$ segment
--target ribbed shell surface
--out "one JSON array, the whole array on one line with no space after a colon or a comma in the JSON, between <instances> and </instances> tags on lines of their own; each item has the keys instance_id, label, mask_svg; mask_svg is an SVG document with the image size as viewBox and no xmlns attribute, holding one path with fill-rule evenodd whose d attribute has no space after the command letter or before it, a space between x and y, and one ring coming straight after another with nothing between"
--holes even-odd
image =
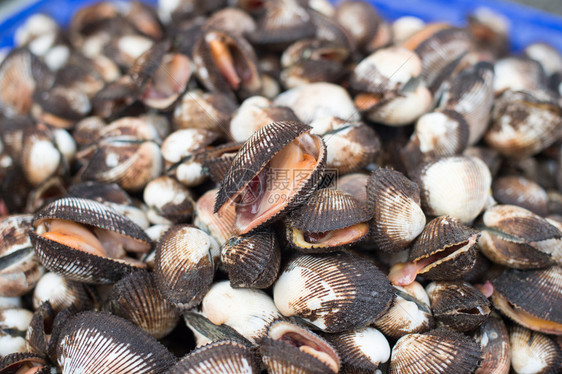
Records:
<instances>
[{"instance_id":1,"label":"ribbed shell surface","mask_svg":"<svg viewBox=\"0 0 562 374\"><path fill-rule=\"evenodd\" d=\"M230 199L237 193L257 175L276 154L300 135L311 130L310 126L297 122L281 122L273 122L263 127L254 133L244 144L236 155L222 183L218 193L215 208L215 213Z\"/></svg>"},{"instance_id":2,"label":"ribbed shell surface","mask_svg":"<svg viewBox=\"0 0 562 374\"><path fill-rule=\"evenodd\" d=\"M298 229L304 232L319 233L348 227L360 223L368 221L370 217L364 205L351 195L338 189L326 188L314 192L304 205L290 213L287 219L289 225Z\"/></svg>"},{"instance_id":3,"label":"ribbed shell surface","mask_svg":"<svg viewBox=\"0 0 562 374\"><path fill-rule=\"evenodd\" d=\"M266 337L260 344L259 348L262 356L262 360L270 374L320 374L335 373L327 365L296 347L278 340L274 340Z\"/></svg>"},{"instance_id":4,"label":"ribbed shell surface","mask_svg":"<svg viewBox=\"0 0 562 374\"><path fill-rule=\"evenodd\" d=\"M212 245L210 237L196 228L188 225L178 225L171 228L159 242L156 251L154 270L155 281L158 288L165 299L171 303L182 309L189 309L199 303L211 285L215 271L213 259L210 251Z\"/></svg>"},{"instance_id":5,"label":"ribbed shell surface","mask_svg":"<svg viewBox=\"0 0 562 374\"><path fill-rule=\"evenodd\" d=\"M420 373L445 374L464 374L473 372L481 360L481 350L474 340L460 333L447 329L441 328L422 334L410 334L399 339L392 351L392 356L389 374L416 374Z\"/></svg>"},{"instance_id":6,"label":"ribbed shell surface","mask_svg":"<svg viewBox=\"0 0 562 374\"><path fill-rule=\"evenodd\" d=\"M529 372L532 366L534 374L542 374L559 373L562 366L562 353L560 345L553 339L547 335L529 330L518 325L512 325L509 330L510 335L509 338L511 347L512 365L514 372L519 373Z\"/></svg>"},{"instance_id":7,"label":"ribbed shell surface","mask_svg":"<svg viewBox=\"0 0 562 374\"><path fill-rule=\"evenodd\" d=\"M173 355L155 339L131 323L119 317L104 312L83 312L70 319L63 328L57 350L57 362L64 374L94 373L99 374L119 374L165 373L175 360Z\"/></svg>"},{"instance_id":8,"label":"ribbed shell surface","mask_svg":"<svg viewBox=\"0 0 562 374\"><path fill-rule=\"evenodd\" d=\"M424 258L453 246L461 244L465 245L471 235L478 234L478 231L462 224L455 218L448 216L442 216L434 219L429 222L412 246L409 256L409 261L415 261Z\"/></svg>"},{"instance_id":9,"label":"ribbed shell surface","mask_svg":"<svg viewBox=\"0 0 562 374\"><path fill-rule=\"evenodd\" d=\"M294 315L300 317L326 332L340 332L352 328L364 326L380 317L390 306L395 295L387 277L372 263L349 253L340 252L326 255L299 255L292 258L278 279L274 287L274 301L280 312L286 316Z\"/></svg>"},{"instance_id":10,"label":"ribbed shell surface","mask_svg":"<svg viewBox=\"0 0 562 374\"><path fill-rule=\"evenodd\" d=\"M475 374L500 374L509 372L511 354L509 342L509 337L507 329L501 317L494 313L476 330L473 336L476 341L481 347L483 359Z\"/></svg>"},{"instance_id":11,"label":"ribbed shell surface","mask_svg":"<svg viewBox=\"0 0 562 374\"><path fill-rule=\"evenodd\" d=\"M236 237L229 240L221 249L221 260L227 271L231 285L235 287L266 288L272 285L276 279L280 268L281 258L281 254L279 245L273 231L269 230L265 231L259 231L255 233Z\"/></svg>"},{"instance_id":12,"label":"ribbed shell surface","mask_svg":"<svg viewBox=\"0 0 562 374\"><path fill-rule=\"evenodd\" d=\"M42 221L46 219L63 219L93 226L99 228L109 230L143 242L150 243L150 239L141 228L128 218L119 213L114 209L96 201L80 198L68 197L54 201L41 210L35 215L33 223L35 227Z\"/></svg>"},{"instance_id":13,"label":"ribbed shell surface","mask_svg":"<svg viewBox=\"0 0 562 374\"><path fill-rule=\"evenodd\" d=\"M549 268L540 270L529 270L507 269L497 278L491 281L494 287L494 290L506 298L515 310L522 310L536 317L562 324L562 268L558 266L554 266Z\"/></svg>"},{"instance_id":14,"label":"ribbed shell surface","mask_svg":"<svg viewBox=\"0 0 562 374\"><path fill-rule=\"evenodd\" d=\"M112 313L131 321L157 339L161 338L168 334L176 325L180 317L179 312L175 307L163 298L157 288L152 273L141 271L132 274L122 279L114 285L108 301L107 309Z\"/></svg>"},{"instance_id":15,"label":"ribbed shell surface","mask_svg":"<svg viewBox=\"0 0 562 374\"><path fill-rule=\"evenodd\" d=\"M370 174L367 186L368 208L373 218L370 223L372 237L378 248L385 252L389 252L404 249L421 233L426 223L426 218L420 206L420 191L418 185L407 178L400 172L384 168L379 168Z\"/></svg>"},{"instance_id":16,"label":"ribbed shell surface","mask_svg":"<svg viewBox=\"0 0 562 374\"><path fill-rule=\"evenodd\" d=\"M495 179L492 185L494 199L500 204L507 204L516 205L529 210L543 217L548 215L548 196L544 188L537 183L531 180L521 176L503 176Z\"/></svg>"},{"instance_id":17,"label":"ribbed shell surface","mask_svg":"<svg viewBox=\"0 0 562 374\"><path fill-rule=\"evenodd\" d=\"M247 346L239 342L223 340L200 347L193 351L183 358L175 365L171 368L168 374L203 374L207 373L220 374L259 374L260 370L254 352Z\"/></svg>"},{"instance_id":18,"label":"ribbed shell surface","mask_svg":"<svg viewBox=\"0 0 562 374\"><path fill-rule=\"evenodd\" d=\"M131 273L143 269L141 267L109 258L95 255L78 250L43 237L30 230L29 235L36 254L44 267L69 279L90 284L112 284L119 280L124 276Z\"/></svg>"}]
</instances>

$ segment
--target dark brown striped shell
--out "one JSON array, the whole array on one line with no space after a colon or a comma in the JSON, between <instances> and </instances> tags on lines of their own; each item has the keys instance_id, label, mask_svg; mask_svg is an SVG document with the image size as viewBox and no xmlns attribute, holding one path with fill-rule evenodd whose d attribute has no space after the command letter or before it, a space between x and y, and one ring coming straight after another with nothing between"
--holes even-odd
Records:
<instances>
[{"instance_id":1,"label":"dark brown striped shell","mask_svg":"<svg viewBox=\"0 0 562 374\"><path fill-rule=\"evenodd\" d=\"M494 287L494 292L492 299L494 306L504 314L518 323L530 329L545 333L562 334L562 270L558 265L549 268L540 270L529 270L507 269L497 278L491 281Z\"/></svg>"},{"instance_id":2,"label":"dark brown striped shell","mask_svg":"<svg viewBox=\"0 0 562 374\"><path fill-rule=\"evenodd\" d=\"M297 316L326 332L340 332L351 328L363 326L374 321L387 311L394 298L394 293L387 277L372 263L364 259L348 253L340 252L332 254L316 255L297 255L290 260L275 284L273 292L275 305L284 316Z\"/></svg>"},{"instance_id":3,"label":"dark brown striped shell","mask_svg":"<svg viewBox=\"0 0 562 374\"><path fill-rule=\"evenodd\" d=\"M156 286L152 273L140 271L123 278L113 286L110 296L106 302L105 309L116 315L124 318L134 323L155 338L160 339L168 334L176 325L180 317L179 312L176 308L162 297Z\"/></svg>"},{"instance_id":4,"label":"dark brown striped shell","mask_svg":"<svg viewBox=\"0 0 562 374\"><path fill-rule=\"evenodd\" d=\"M420 191L418 185L407 178L400 172L384 168L379 168L370 174L367 186L368 208L373 218L370 223L372 240L382 252L395 252L406 248L422 231L426 223L426 218L420 206Z\"/></svg>"},{"instance_id":5,"label":"dark brown striped shell","mask_svg":"<svg viewBox=\"0 0 562 374\"><path fill-rule=\"evenodd\" d=\"M41 368L33 374L48 374L52 373L51 368L46 359L40 354L26 352L24 353L12 353L0 358L0 373L5 374L18 373L21 369L25 373L26 368L32 368L36 367Z\"/></svg>"},{"instance_id":6,"label":"dark brown striped shell","mask_svg":"<svg viewBox=\"0 0 562 374\"><path fill-rule=\"evenodd\" d=\"M492 184L493 196L496 201L500 204L516 205L529 210L538 215L545 217L548 213L548 195L544 188L537 183L529 179L522 176L503 176L495 179Z\"/></svg>"},{"instance_id":7,"label":"dark brown striped shell","mask_svg":"<svg viewBox=\"0 0 562 374\"><path fill-rule=\"evenodd\" d=\"M57 350L57 363L63 372L85 372L105 374L116 373L164 373L173 365L175 360L173 355L155 339L135 325L121 318L108 313L90 311L81 313L69 319L62 329Z\"/></svg>"},{"instance_id":8,"label":"dark brown striped shell","mask_svg":"<svg viewBox=\"0 0 562 374\"><path fill-rule=\"evenodd\" d=\"M483 358L479 368L476 370L475 374L481 374L492 373L497 374L509 372L511 361L511 355L508 332L506 327L500 316L494 311L487 320L473 333L473 337L480 346L483 354Z\"/></svg>"},{"instance_id":9,"label":"dark brown striped shell","mask_svg":"<svg viewBox=\"0 0 562 374\"><path fill-rule=\"evenodd\" d=\"M213 249L216 244L208 235L193 226L185 225L178 225L171 228L159 242L156 251L154 270L155 282L163 297L168 301L181 309L186 310L200 303L203 297L211 285L215 270L215 266L212 253Z\"/></svg>"},{"instance_id":10,"label":"dark brown striped shell","mask_svg":"<svg viewBox=\"0 0 562 374\"><path fill-rule=\"evenodd\" d=\"M281 253L279 245L273 231L269 230L265 230L232 238L225 243L221 249L221 261L227 271L230 282L233 287L258 288L267 288L273 284L277 277L280 268L281 260Z\"/></svg>"},{"instance_id":11,"label":"dark brown striped shell","mask_svg":"<svg viewBox=\"0 0 562 374\"><path fill-rule=\"evenodd\" d=\"M186 373L199 374L211 373L222 374L259 374L260 372L256 356L254 351L246 345L236 341L222 340L197 348L179 361L168 371L168 374L182 374Z\"/></svg>"},{"instance_id":12,"label":"dark brown striped shell","mask_svg":"<svg viewBox=\"0 0 562 374\"><path fill-rule=\"evenodd\" d=\"M263 362L269 373L274 374L304 373L311 374L321 374L334 373L329 366L322 362L312 358L307 354L302 352L297 347L282 342L282 341L266 338L261 343L259 348Z\"/></svg>"},{"instance_id":13,"label":"dark brown striped shell","mask_svg":"<svg viewBox=\"0 0 562 374\"><path fill-rule=\"evenodd\" d=\"M389 374L398 374L431 373L438 374L463 374L473 372L478 366L481 359L481 351L479 345L472 339L452 330L441 328L421 334L410 334L399 339L392 351L392 356Z\"/></svg>"}]
</instances>

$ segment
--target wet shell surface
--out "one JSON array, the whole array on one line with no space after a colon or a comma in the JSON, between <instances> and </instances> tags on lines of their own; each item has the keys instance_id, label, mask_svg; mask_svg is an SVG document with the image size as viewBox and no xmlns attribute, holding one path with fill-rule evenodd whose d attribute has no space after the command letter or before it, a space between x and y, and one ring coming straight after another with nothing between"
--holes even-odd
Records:
<instances>
[{"instance_id":1,"label":"wet shell surface","mask_svg":"<svg viewBox=\"0 0 562 374\"><path fill-rule=\"evenodd\" d=\"M106 205L91 200L76 198L64 198L52 202L36 214L33 221L36 231L30 231L30 238L37 256L46 268L70 279L95 284L102 284L113 283L125 275L143 268L144 264L136 262L110 258L108 252L123 249L140 252L147 251L150 247L150 240L141 228L128 219ZM56 231L47 231L52 224L58 225ZM87 227L92 227L97 236L103 235L99 239L89 231ZM107 244L102 244L99 240L103 240Z\"/></svg>"},{"instance_id":2,"label":"wet shell surface","mask_svg":"<svg viewBox=\"0 0 562 374\"><path fill-rule=\"evenodd\" d=\"M479 367L475 373L478 374L490 373L497 374L505 374L509 372L511 355L510 345L508 332L506 327L499 315L493 312L487 320L474 332L473 337L480 346L483 353L483 359Z\"/></svg>"},{"instance_id":3,"label":"wet shell surface","mask_svg":"<svg viewBox=\"0 0 562 374\"><path fill-rule=\"evenodd\" d=\"M521 325L533 330L549 334L562 335L562 270L558 265L542 270L527 270L507 269L497 278L491 281L494 287L492 298L494 306L507 316Z\"/></svg>"},{"instance_id":4,"label":"wet shell surface","mask_svg":"<svg viewBox=\"0 0 562 374\"><path fill-rule=\"evenodd\" d=\"M521 176L505 176L496 178L492 184L493 196L496 201L500 204L516 205L529 210L543 217L548 214L548 197L547 193L538 183Z\"/></svg>"},{"instance_id":5,"label":"wet shell surface","mask_svg":"<svg viewBox=\"0 0 562 374\"><path fill-rule=\"evenodd\" d=\"M491 174L486 164L479 159L473 157L459 156L452 156L439 159L426 165L422 170L420 175L421 201L427 215L449 215L458 219L464 223L471 222L484 208L488 201L491 184Z\"/></svg>"},{"instance_id":6,"label":"wet shell surface","mask_svg":"<svg viewBox=\"0 0 562 374\"><path fill-rule=\"evenodd\" d=\"M280 248L274 233L272 230L267 230L232 238L221 248L221 262L225 267L229 277L230 282L233 287L258 288L267 288L273 284L277 277L280 268L281 260Z\"/></svg>"},{"instance_id":7,"label":"wet shell surface","mask_svg":"<svg viewBox=\"0 0 562 374\"><path fill-rule=\"evenodd\" d=\"M239 342L225 340L212 343L198 348L190 353L175 364L168 372L170 374L182 374L186 373L199 374L209 373L224 374L256 374L260 373L255 354L249 347Z\"/></svg>"},{"instance_id":8,"label":"wet shell surface","mask_svg":"<svg viewBox=\"0 0 562 374\"><path fill-rule=\"evenodd\" d=\"M242 147L235 157L218 193L215 208L216 213L234 203L236 208L235 228L238 234L243 234L259 228L275 219L280 218L283 213L301 203L312 193L322 177L326 155L326 149L323 140L316 135L310 135L310 126L297 122L273 122L257 131Z\"/></svg>"},{"instance_id":9,"label":"wet shell surface","mask_svg":"<svg viewBox=\"0 0 562 374\"><path fill-rule=\"evenodd\" d=\"M430 330L434 325L434 321L431 310L429 297L421 284L417 282L404 286L394 286L396 295L394 302L389 310L380 318L375 322L375 326L387 336L397 339L407 334L414 333L421 333Z\"/></svg>"},{"instance_id":10,"label":"wet shell surface","mask_svg":"<svg viewBox=\"0 0 562 374\"><path fill-rule=\"evenodd\" d=\"M131 323L119 317L104 312L83 312L70 319L65 325L61 333L57 353L57 363L64 373L117 373L165 373L175 360L172 354L155 339Z\"/></svg>"},{"instance_id":11,"label":"wet shell surface","mask_svg":"<svg viewBox=\"0 0 562 374\"><path fill-rule=\"evenodd\" d=\"M199 303L211 285L215 270L215 266L212 252L218 252L218 245L209 235L194 227L186 225L178 225L171 228L158 243L154 268L155 282L163 297L169 302L184 310L190 309Z\"/></svg>"},{"instance_id":12,"label":"wet shell surface","mask_svg":"<svg viewBox=\"0 0 562 374\"><path fill-rule=\"evenodd\" d=\"M517 325L513 325L509 330L509 336L511 351L511 362L514 372L519 374L528 373L554 373L559 371L562 364L562 352L560 346L557 345L555 341L548 336L537 332L532 331Z\"/></svg>"},{"instance_id":13,"label":"wet shell surface","mask_svg":"<svg viewBox=\"0 0 562 374\"><path fill-rule=\"evenodd\" d=\"M437 322L459 332L463 332L472 330L485 322L491 312L488 299L479 290L467 282L461 281L441 281L429 283L426 288L429 297L431 301L431 309L434 317Z\"/></svg>"},{"instance_id":14,"label":"wet shell surface","mask_svg":"<svg viewBox=\"0 0 562 374\"><path fill-rule=\"evenodd\" d=\"M411 181L398 171L384 168L379 168L370 175L367 187L368 207L373 217L370 223L372 240L382 252L394 252L406 248L422 231L426 223L426 218L420 206L420 191L418 185Z\"/></svg>"},{"instance_id":15,"label":"wet shell surface","mask_svg":"<svg viewBox=\"0 0 562 374\"><path fill-rule=\"evenodd\" d=\"M389 373L443 373L460 374L473 372L477 367L481 359L481 352L479 347L474 340L451 330L442 328L440 329L432 330L423 334L410 334L405 336L398 340L392 351L392 355Z\"/></svg>"},{"instance_id":16,"label":"wet shell surface","mask_svg":"<svg viewBox=\"0 0 562 374\"><path fill-rule=\"evenodd\" d=\"M170 303L163 298L157 288L152 273L144 272L136 272L122 279L113 286L109 299L106 303L106 309L115 315L122 317L134 323L155 338L159 339L167 335L176 325L179 319L179 311Z\"/></svg>"},{"instance_id":17,"label":"wet shell surface","mask_svg":"<svg viewBox=\"0 0 562 374\"><path fill-rule=\"evenodd\" d=\"M378 330L372 327L366 327L336 334L329 334L325 336L331 344L336 347L340 355L342 363L342 373L351 373L374 372L380 365L385 363L389 360L391 351L390 345L384 335Z\"/></svg>"},{"instance_id":18,"label":"wet shell surface","mask_svg":"<svg viewBox=\"0 0 562 374\"><path fill-rule=\"evenodd\" d=\"M354 255L342 252L325 255L297 255L290 260L275 284L273 292L275 304L281 313L285 316L297 316L326 332L341 332L351 328L363 326L381 317L390 306L394 297L394 293L386 276L373 264Z\"/></svg>"}]
</instances>

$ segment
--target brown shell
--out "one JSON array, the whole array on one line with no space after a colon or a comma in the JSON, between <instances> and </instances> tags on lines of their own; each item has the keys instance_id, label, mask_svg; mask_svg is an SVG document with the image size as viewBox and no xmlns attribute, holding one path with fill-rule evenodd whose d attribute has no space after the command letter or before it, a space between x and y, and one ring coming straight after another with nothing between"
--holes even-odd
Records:
<instances>
[{"instance_id":1,"label":"brown shell","mask_svg":"<svg viewBox=\"0 0 562 374\"><path fill-rule=\"evenodd\" d=\"M52 373L51 368L48 364L47 360L41 355L33 353L26 352L24 353L12 353L0 358L0 374L8 374L17 373L25 367L44 367L33 374L47 374Z\"/></svg>"},{"instance_id":2,"label":"brown shell","mask_svg":"<svg viewBox=\"0 0 562 374\"><path fill-rule=\"evenodd\" d=\"M476 370L475 374L484 374L489 373L496 374L509 373L511 355L508 332L506 327L500 316L494 312L490 316L474 333L473 336L477 343L479 344L483 354L483 358L479 368Z\"/></svg>"},{"instance_id":3,"label":"brown shell","mask_svg":"<svg viewBox=\"0 0 562 374\"><path fill-rule=\"evenodd\" d=\"M217 146L211 149L203 150L195 156L196 159L200 159L203 166L207 171L212 181L218 184L224 179L234 159L242 144L237 142L235 143L228 143Z\"/></svg>"},{"instance_id":4,"label":"brown shell","mask_svg":"<svg viewBox=\"0 0 562 374\"><path fill-rule=\"evenodd\" d=\"M239 342L226 340L223 340L200 347L191 352L175 364L167 373L172 374L182 374L186 373L199 374L211 373L222 374L260 374L259 367L255 353L251 348Z\"/></svg>"},{"instance_id":5,"label":"brown shell","mask_svg":"<svg viewBox=\"0 0 562 374\"><path fill-rule=\"evenodd\" d=\"M27 351L41 355L47 354L50 335L52 331L50 331L54 321L55 314L49 302L45 302L38 307L34 313L25 337L27 344Z\"/></svg>"},{"instance_id":6,"label":"brown shell","mask_svg":"<svg viewBox=\"0 0 562 374\"><path fill-rule=\"evenodd\" d=\"M523 208L512 205L497 205L488 209L483 216L484 228L480 242L480 246L484 254L493 261L506 266L525 269L530 268L540 268L562 261L562 250L559 246L562 242L562 233L543 218Z\"/></svg>"},{"instance_id":7,"label":"brown shell","mask_svg":"<svg viewBox=\"0 0 562 374\"><path fill-rule=\"evenodd\" d=\"M520 324L533 330L548 333L562 334L562 270L558 265L542 270L529 270L507 269L497 278L491 281L494 287L494 292L492 299L495 307ZM521 312L535 318L530 323L525 316L521 316ZM547 326L543 327L545 320Z\"/></svg>"},{"instance_id":8,"label":"brown shell","mask_svg":"<svg viewBox=\"0 0 562 374\"><path fill-rule=\"evenodd\" d=\"M268 372L273 374L305 373L310 374L321 374L334 373L329 366L322 362L301 351L296 347L278 340L266 338L261 343L259 347L263 363L266 367Z\"/></svg>"},{"instance_id":9,"label":"brown shell","mask_svg":"<svg viewBox=\"0 0 562 374\"><path fill-rule=\"evenodd\" d=\"M180 317L179 312L174 306L166 301L161 295L156 286L152 273L141 271L132 274L122 279L114 285L104 308L115 315L122 317L134 323L155 338L160 339L168 334L176 325Z\"/></svg>"},{"instance_id":10,"label":"brown shell","mask_svg":"<svg viewBox=\"0 0 562 374\"><path fill-rule=\"evenodd\" d=\"M431 303L431 308L436 321L450 328L460 332L464 332L472 330L485 322L491 312L488 299L477 289L469 283L462 281L441 281L431 283L426 287Z\"/></svg>"},{"instance_id":11,"label":"brown shell","mask_svg":"<svg viewBox=\"0 0 562 374\"><path fill-rule=\"evenodd\" d=\"M339 252L333 254L317 255L297 255L290 260L275 284L273 292L275 305L284 316L297 316L311 323L325 332L340 332L351 328L363 326L377 319L388 310L395 296L393 290L387 277L372 263L349 253Z\"/></svg>"},{"instance_id":12,"label":"brown shell","mask_svg":"<svg viewBox=\"0 0 562 374\"><path fill-rule=\"evenodd\" d=\"M331 186L337 185L338 189L347 193L353 196L357 200L363 203L367 203L368 198L367 195L367 184L369 180L369 175L362 173L350 173L352 174L347 174L338 178L336 183L332 184Z\"/></svg>"},{"instance_id":13,"label":"brown shell","mask_svg":"<svg viewBox=\"0 0 562 374\"><path fill-rule=\"evenodd\" d=\"M205 294L211 285L214 275L215 267L211 252L212 239L192 226L186 225L176 225L169 230L159 242L156 251L154 271L156 285L164 298L168 301L181 309L186 310L200 303Z\"/></svg>"},{"instance_id":14,"label":"brown shell","mask_svg":"<svg viewBox=\"0 0 562 374\"><path fill-rule=\"evenodd\" d=\"M541 374L554 373L559 372L562 366L562 352L561 348L554 339L547 335L532 331L517 325L512 325L509 330L509 337L511 352L512 365L514 372L519 373L523 372L531 367L534 369L533 373Z\"/></svg>"},{"instance_id":15,"label":"brown shell","mask_svg":"<svg viewBox=\"0 0 562 374\"><path fill-rule=\"evenodd\" d=\"M434 373L461 374L473 372L478 366L481 359L481 350L474 340L460 333L444 328L440 328L421 334L410 334L399 339L392 351L392 358L389 373L393 374L402 373L406 374L423 373Z\"/></svg>"},{"instance_id":16,"label":"brown shell","mask_svg":"<svg viewBox=\"0 0 562 374\"><path fill-rule=\"evenodd\" d=\"M169 369L174 363L175 359L171 353L155 339L135 325L121 318L108 313L90 311L81 313L71 318L63 327L57 348L57 362L62 371L82 370L86 372L107 373L162 373Z\"/></svg>"},{"instance_id":17,"label":"brown shell","mask_svg":"<svg viewBox=\"0 0 562 374\"><path fill-rule=\"evenodd\" d=\"M495 200L500 204L516 205L529 210L543 217L548 214L548 196L545 190L537 183L522 176L503 176L495 179L492 184L493 195Z\"/></svg>"},{"instance_id":18,"label":"brown shell","mask_svg":"<svg viewBox=\"0 0 562 374\"><path fill-rule=\"evenodd\" d=\"M426 218L420 206L420 191L418 185L407 178L400 172L384 168L379 168L370 174L367 186L368 208L373 218L370 223L372 240L382 252L392 252L404 249L421 233L426 223Z\"/></svg>"},{"instance_id":19,"label":"brown shell","mask_svg":"<svg viewBox=\"0 0 562 374\"><path fill-rule=\"evenodd\" d=\"M515 91L507 90L496 100L492 114L492 124L484 138L487 143L503 155L512 158L523 158L534 155L545 149L562 136L561 109L549 93L541 91Z\"/></svg>"},{"instance_id":20,"label":"brown shell","mask_svg":"<svg viewBox=\"0 0 562 374\"><path fill-rule=\"evenodd\" d=\"M188 328L192 330L197 340L196 342L199 347L199 344L198 336L202 336L205 341L214 342L227 340L239 342L247 346L252 346L252 343L230 326L226 324L217 325L213 323L207 318L198 312L188 311L182 314L184 320Z\"/></svg>"},{"instance_id":21,"label":"brown shell","mask_svg":"<svg viewBox=\"0 0 562 374\"><path fill-rule=\"evenodd\" d=\"M338 189L327 188L316 190L310 197L305 204L290 213L286 220L287 224L304 232L318 233L345 228L360 223L368 221L370 216L363 204L350 195Z\"/></svg>"},{"instance_id":22,"label":"brown shell","mask_svg":"<svg viewBox=\"0 0 562 374\"><path fill-rule=\"evenodd\" d=\"M221 249L221 262L225 267L232 287L257 288L267 288L271 286L276 279L280 268L281 260L281 254L279 245L273 231L267 230L232 238L226 242Z\"/></svg>"},{"instance_id":23,"label":"brown shell","mask_svg":"<svg viewBox=\"0 0 562 374\"><path fill-rule=\"evenodd\" d=\"M471 145L475 143L482 137L488 126L490 118L490 114L494 100L493 78L494 74L493 67L489 62L480 62L460 72L451 80L450 85L444 93L441 103L440 108L450 109L455 111L464 117L469 126L468 144Z\"/></svg>"}]
</instances>

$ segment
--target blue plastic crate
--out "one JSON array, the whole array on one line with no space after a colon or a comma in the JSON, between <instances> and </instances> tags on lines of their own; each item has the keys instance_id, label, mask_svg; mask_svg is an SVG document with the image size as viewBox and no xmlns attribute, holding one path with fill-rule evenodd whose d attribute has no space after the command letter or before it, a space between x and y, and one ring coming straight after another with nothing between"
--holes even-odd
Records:
<instances>
[{"instance_id":1,"label":"blue plastic crate","mask_svg":"<svg viewBox=\"0 0 562 374\"><path fill-rule=\"evenodd\" d=\"M562 17L557 16L532 8L502 0L367 0L374 5L385 18L393 20L401 16L409 15L416 16L426 21L445 21L460 26L466 24L466 16L479 7L487 7L506 16L511 21L511 34L512 50L516 52L521 50L527 45L533 42L540 41L547 42L562 52ZM94 3L100 0L39 0L31 3L5 20L2 24L0 30L0 47L13 47L13 36L16 29L31 15L38 12L49 14L58 22L63 25L68 25L73 14L80 8L86 5ZM144 0L145 3L156 5L158 0Z\"/></svg>"}]
</instances>

